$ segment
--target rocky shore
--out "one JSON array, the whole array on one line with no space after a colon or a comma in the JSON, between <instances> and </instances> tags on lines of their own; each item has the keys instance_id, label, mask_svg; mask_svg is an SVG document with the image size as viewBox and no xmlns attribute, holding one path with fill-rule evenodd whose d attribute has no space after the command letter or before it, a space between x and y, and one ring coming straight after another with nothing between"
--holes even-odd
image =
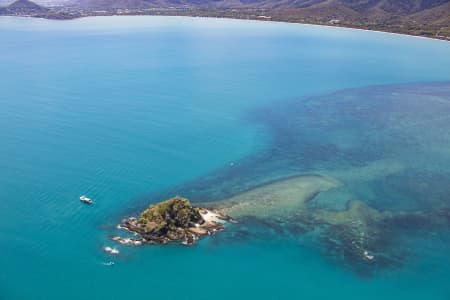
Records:
<instances>
[{"instance_id":1,"label":"rocky shore","mask_svg":"<svg viewBox=\"0 0 450 300\"><path fill-rule=\"evenodd\" d=\"M141 214L138 218L132 217L125 219L117 227L135 234L137 238L123 238L119 236L112 237L112 239L122 244L140 245L145 244L165 244L173 242L180 242L186 245L192 245L200 238L207 235L211 235L223 230L225 221L233 221L230 217L215 210L210 210L203 208L192 206L189 200L178 196L156 204L151 205L145 210Z\"/></svg>"}]
</instances>

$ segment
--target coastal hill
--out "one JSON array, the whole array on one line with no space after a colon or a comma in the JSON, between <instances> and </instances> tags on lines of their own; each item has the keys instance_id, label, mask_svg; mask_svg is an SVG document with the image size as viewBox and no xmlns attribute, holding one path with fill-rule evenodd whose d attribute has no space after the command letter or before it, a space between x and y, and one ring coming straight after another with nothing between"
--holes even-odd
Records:
<instances>
[{"instance_id":1,"label":"coastal hill","mask_svg":"<svg viewBox=\"0 0 450 300\"><path fill-rule=\"evenodd\" d=\"M30 15L47 12L49 9L39 5L31 1L27 0L18 0L4 7L0 7L0 13L6 14L21 15Z\"/></svg>"},{"instance_id":2,"label":"coastal hill","mask_svg":"<svg viewBox=\"0 0 450 300\"><path fill-rule=\"evenodd\" d=\"M283 21L287 22L306 23L350 27L418 35L446 39L450 39L450 0L309 0L74 0L73 5L88 10L117 11L121 14L145 14L202 16Z\"/></svg>"},{"instance_id":3,"label":"coastal hill","mask_svg":"<svg viewBox=\"0 0 450 300\"><path fill-rule=\"evenodd\" d=\"M106 15L164 15L187 16L216 17L280 21L286 22L315 24L357 28L415 35L450 40L450 0L302 0L36 0L39 4L43 3L52 8L48 9L28 0L19 0L8 6L0 7L0 15L23 15L56 19L65 19L89 16Z\"/></svg>"},{"instance_id":4,"label":"coastal hill","mask_svg":"<svg viewBox=\"0 0 450 300\"><path fill-rule=\"evenodd\" d=\"M182 7L186 8L221 9L260 9L283 10L289 9L302 10L320 15L325 14L352 16L377 17L383 17L387 15L403 16L431 10L438 8L434 12L446 13L449 14L448 7L449 0L405 0L401 1L393 0L73 0L79 5L88 7L117 8L127 8L129 9L147 7L148 8L167 8Z\"/></svg>"},{"instance_id":5,"label":"coastal hill","mask_svg":"<svg viewBox=\"0 0 450 300\"><path fill-rule=\"evenodd\" d=\"M42 2L46 4L46 6L44 6L36 3L29 0L18 0L14 2L7 5L0 5L0 16L20 16L35 17L51 19L72 19L89 15L91 14L86 14L78 9L73 7L69 2L62 4L61 0L51 0Z\"/></svg>"}]
</instances>

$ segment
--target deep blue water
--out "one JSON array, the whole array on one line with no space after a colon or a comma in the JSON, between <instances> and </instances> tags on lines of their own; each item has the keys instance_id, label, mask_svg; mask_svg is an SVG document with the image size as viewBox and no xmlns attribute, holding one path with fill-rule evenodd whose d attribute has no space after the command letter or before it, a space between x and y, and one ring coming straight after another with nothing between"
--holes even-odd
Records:
<instances>
[{"instance_id":1,"label":"deep blue water","mask_svg":"<svg viewBox=\"0 0 450 300\"><path fill-rule=\"evenodd\" d=\"M64 21L1 17L0 22L0 186L0 299L118 299L138 297L142 299L290 299L294 298L317 299L449 299L450 236L446 227L396 231L392 247L406 252L403 264L364 276L331 255L324 244L307 241L293 233L282 237L266 234L270 228L248 223L247 235L231 234L235 229L202 241L195 247L118 247L121 252L116 258L106 255L101 247L114 245L108 238L120 218L166 196L181 193L195 200L215 201L284 176L313 173L331 176L343 182L343 187L320 196L319 203L340 209L348 200L359 199L381 210L419 210L425 212L450 206L450 44L446 42L365 31L279 23L168 17L101 17ZM81 206L77 198L84 193L97 202L93 207ZM101 264L113 260L113 267Z\"/></svg>"}]
</instances>

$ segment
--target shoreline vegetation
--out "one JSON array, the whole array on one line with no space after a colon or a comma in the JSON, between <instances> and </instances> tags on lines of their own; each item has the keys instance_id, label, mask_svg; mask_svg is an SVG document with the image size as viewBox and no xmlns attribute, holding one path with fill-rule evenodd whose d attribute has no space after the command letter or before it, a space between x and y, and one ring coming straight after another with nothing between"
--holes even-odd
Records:
<instances>
[{"instance_id":1,"label":"shoreline vegetation","mask_svg":"<svg viewBox=\"0 0 450 300\"><path fill-rule=\"evenodd\" d=\"M59 20L66 20L86 17L103 16L169 16L200 17L266 21L305 24L347 28L401 34L450 41L450 25L445 16L435 16L431 13L412 17L407 16L383 14L379 16L355 15L348 16L338 11L327 11L316 10L312 12L306 9L298 8L275 9L257 8L216 8L190 7L146 8L98 7L87 7L71 5L46 8L28 0L18 0L8 6L0 7L0 16L32 17ZM433 21L435 17L439 21Z\"/></svg>"}]
</instances>

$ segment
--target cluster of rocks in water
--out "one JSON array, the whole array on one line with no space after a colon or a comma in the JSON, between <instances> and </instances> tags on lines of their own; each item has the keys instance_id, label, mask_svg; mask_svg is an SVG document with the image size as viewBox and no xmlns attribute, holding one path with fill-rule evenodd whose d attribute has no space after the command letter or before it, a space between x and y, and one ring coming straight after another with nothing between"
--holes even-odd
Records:
<instances>
[{"instance_id":1,"label":"cluster of rocks in water","mask_svg":"<svg viewBox=\"0 0 450 300\"><path fill-rule=\"evenodd\" d=\"M140 238L124 238L116 236L112 239L123 244L139 245L144 244L166 244L172 242L181 242L187 245L191 245L202 236L214 234L224 229L224 222L232 220L231 218L217 211L210 210L203 208L195 207L186 199L178 196L171 199L155 204L151 205L145 210L141 214L138 218L133 217L123 220L119 227L137 235Z\"/></svg>"}]
</instances>

